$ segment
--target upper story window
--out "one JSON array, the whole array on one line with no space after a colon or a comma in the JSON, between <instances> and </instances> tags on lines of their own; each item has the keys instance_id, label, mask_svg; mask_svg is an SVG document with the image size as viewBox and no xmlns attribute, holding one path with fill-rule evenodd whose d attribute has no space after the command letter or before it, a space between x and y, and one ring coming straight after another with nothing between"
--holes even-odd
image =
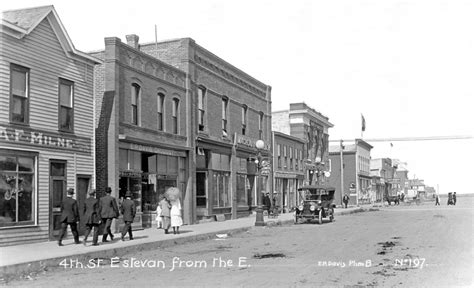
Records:
<instances>
[{"instance_id":1,"label":"upper story window","mask_svg":"<svg viewBox=\"0 0 474 288\"><path fill-rule=\"evenodd\" d=\"M243 106L242 107L242 135L246 135L247 119L247 106L245 105Z\"/></svg>"},{"instance_id":2,"label":"upper story window","mask_svg":"<svg viewBox=\"0 0 474 288\"><path fill-rule=\"evenodd\" d=\"M289 167L292 171L293 169L293 147L289 147L289 151L290 167Z\"/></svg>"},{"instance_id":3,"label":"upper story window","mask_svg":"<svg viewBox=\"0 0 474 288\"><path fill-rule=\"evenodd\" d=\"M178 133L179 129L179 99L175 98L173 99L172 114L172 132L175 134L180 134Z\"/></svg>"},{"instance_id":4,"label":"upper story window","mask_svg":"<svg viewBox=\"0 0 474 288\"><path fill-rule=\"evenodd\" d=\"M164 103L165 95L161 93L158 93L157 98L157 126L159 131L163 131L164 129Z\"/></svg>"},{"instance_id":5,"label":"upper story window","mask_svg":"<svg viewBox=\"0 0 474 288\"><path fill-rule=\"evenodd\" d=\"M198 88L198 130L200 131L204 131L205 123L205 107L204 103L205 100L206 88L201 86L199 87Z\"/></svg>"},{"instance_id":6,"label":"upper story window","mask_svg":"<svg viewBox=\"0 0 474 288\"><path fill-rule=\"evenodd\" d=\"M223 136L227 136L227 126L228 122L227 119L227 115L228 99L227 98L223 98L222 101L222 126Z\"/></svg>"},{"instance_id":7,"label":"upper story window","mask_svg":"<svg viewBox=\"0 0 474 288\"><path fill-rule=\"evenodd\" d=\"M295 148L294 152L295 164L295 168L294 168L297 172L299 169L298 164L299 150L296 148Z\"/></svg>"},{"instance_id":8,"label":"upper story window","mask_svg":"<svg viewBox=\"0 0 474 288\"><path fill-rule=\"evenodd\" d=\"M73 132L74 122L74 82L63 79L59 79L59 130L64 131Z\"/></svg>"},{"instance_id":9,"label":"upper story window","mask_svg":"<svg viewBox=\"0 0 474 288\"><path fill-rule=\"evenodd\" d=\"M263 131L264 123L263 125L264 117L264 113L262 112L260 112L259 117L258 128L259 126L259 139L263 139Z\"/></svg>"},{"instance_id":10,"label":"upper story window","mask_svg":"<svg viewBox=\"0 0 474 288\"><path fill-rule=\"evenodd\" d=\"M141 89L142 88L138 85L139 84L133 83L131 88L131 123L135 125L139 125L139 112L140 114L139 108Z\"/></svg>"},{"instance_id":11,"label":"upper story window","mask_svg":"<svg viewBox=\"0 0 474 288\"><path fill-rule=\"evenodd\" d=\"M285 144L283 147L284 164L284 168L287 169L288 169L288 162L287 147Z\"/></svg>"},{"instance_id":12,"label":"upper story window","mask_svg":"<svg viewBox=\"0 0 474 288\"><path fill-rule=\"evenodd\" d=\"M277 159L278 168L281 168L281 146L279 143L277 146L277 151L278 161Z\"/></svg>"},{"instance_id":13,"label":"upper story window","mask_svg":"<svg viewBox=\"0 0 474 288\"><path fill-rule=\"evenodd\" d=\"M11 122L26 124L30 123L29 122L29 69L27 68L12 64L10 68L10 73L11 77L10 82L10 93L11 97L10 102L10 116Z\"/></svg>"}]
</instances>

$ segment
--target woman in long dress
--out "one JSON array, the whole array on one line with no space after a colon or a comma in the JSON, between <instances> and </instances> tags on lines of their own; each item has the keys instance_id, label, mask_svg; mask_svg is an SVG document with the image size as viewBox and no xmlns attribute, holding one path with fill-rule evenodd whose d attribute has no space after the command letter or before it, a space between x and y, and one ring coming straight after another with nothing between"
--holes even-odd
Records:
<instances>
[{"instance_id":1,"label":"woman in long dress","mask_svg":"<svg viewBox=\"0 0 474 288\"><path fill-rule=\"evenodd\" d=\"M164 197L163 198L159 204L161 211L162 226L165 232L165 234L168 234L168 230L170 226L170 210L171 206L168 200Z\"/></svg>"},{"instance_id":2,"label":"woman in long dress","mask_svg":"<svg viewBox=\"0 0 474 288\"><path fill-rule=\"evenodd\" d=\"M171 221L171 226L173 229L173 233L175 234L179 234L179 227L183 225L183 221L181 215L181 204L179 198L179 192L178 188L174 187L172 187L167 190L167 194L170 199L171 209L170 213Z\"/></svg>"}]
</instances>

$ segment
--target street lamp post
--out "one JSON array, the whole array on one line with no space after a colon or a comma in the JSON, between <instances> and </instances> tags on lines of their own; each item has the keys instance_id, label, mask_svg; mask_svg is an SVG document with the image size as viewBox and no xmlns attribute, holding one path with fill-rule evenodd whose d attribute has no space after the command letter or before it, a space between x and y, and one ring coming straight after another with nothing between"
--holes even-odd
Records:
<instances>
[{"instance_id":1,"label":"street lamp post","mask_svg":"<svg viewBox=\"0 0 474 288\"><path fill-rule=\"evenodd\" d=\"M257 179L256 177L257 182L256 186L257 192L257 202L256 215L256 219L255 226L263 226L265 225L263 213L262 200L263 195L262 195L261 191L258 191L259 185L260 176L262 165L262 160L261 149L263 149L265 145L264 141L262 140L256 140L257 156L256 162L257 166Z\"/></svg>"}]
</instances>

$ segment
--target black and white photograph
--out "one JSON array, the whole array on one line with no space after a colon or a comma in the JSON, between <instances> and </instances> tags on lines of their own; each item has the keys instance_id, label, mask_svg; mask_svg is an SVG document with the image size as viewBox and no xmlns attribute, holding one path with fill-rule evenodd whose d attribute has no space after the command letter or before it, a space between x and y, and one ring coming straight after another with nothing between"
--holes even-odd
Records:
<instances>
[{"instance_id":1,"label":"black and white photograph","mask_svg":"<svg viewBox=\"0 0 474 288\"><path fill-rule=\"evenodd\" d=\"M5 0L0 5L0 286L16 287L474 287L474 185L471 180L474 162L474 1L464 0L238 0L115 1Z\"/></svg>"}]
</instances>

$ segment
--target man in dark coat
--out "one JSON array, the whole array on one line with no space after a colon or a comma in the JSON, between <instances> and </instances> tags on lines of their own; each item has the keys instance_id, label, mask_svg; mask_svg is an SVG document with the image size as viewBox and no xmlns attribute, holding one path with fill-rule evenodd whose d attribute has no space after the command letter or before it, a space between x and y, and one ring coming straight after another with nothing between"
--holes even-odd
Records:
<instances>
[{"instance_id":1,"label":"man in dark coat","mask_svg":"<svg viewBox=\"0 0 474 288\"><path fill-rule=\"evenodd\" d=\"M271 214L270 213L271 204L271 200L269 194L270 193L266 193L263 197L263 210L266 210L267 211L267 215Z\"/></svg>"},{"instance_id":2,"label":"man in dark coat","mask_svg":"<svg viewBox=\"0 0 474 288\"><path fill-rule=\"evenodd\" d=\"M58 246L63 246L62 240L66 233L68 224L71 228L72 234L73 234L75 243L77 244L82 243L79 241L79 237L77 229L77 223L79 220L79 214L78 205L76 200L71 197L74 195L74 189L70 187L67 191L67 197L63 201L61 205L61 219L60 217L61 225L61 231L58 242Z\"/></svg>"},{"instance_id":3,"label":"man in dark coat","mask_svg":"<svg viewBox=\"0 0 474 288\"><path fill-rule=\"evenodd\" d=\"M127 232L128 232L130 241L131 240L133 240L132 229L131 225L135 216L136 212L136 208L133 200L131 200L131 195L130 191L127 191L125 195L125 199L122 203L120 209L123 216L123 220L125 224L123 228L122 233L121 240L125 242L124 238Z\"/></svg>"},{"instance_id":4,"label":"man in dark coat","mask_svg":"<svg viewBox=\"0 0 474 288\"><path fill-rule=\"evenodd\" d=\"M114 237L111 231L111 225L113 218L117 218L119 214L117 203L114 197L110 195L112 191L110 187L106 187L106 196L101 197L100 202L100 215L102 219L102 224L104 228L103 236L102 238L102 242L108 242L107 237L109 235L112 242Z\"/></svg>"},{"instance_id":5,"label":"man in dark coat","mask_svg":"<svg viewBox=\"0 0 474 288\"><path fill-rule=\"evenodd\" d=\"M346 193L343 197L343 202L346 209L347 207L347 205L349 201L349 197Z\"/></svg>"},{"instance_id":6,"label":"man in dark coat","mask_svg":"<svg viewBox=\"0 0 474 288\"><path fill-rule=\"evenodd\" d=\"M83 206L83 214L85 218L86 231L85 232L83 244L86 246L87 239L92 229L93 231L93 240L92 245L95 246L100 245L98 244L99 224L101 223L100 210L100 204L99 200L94 197L96 193L94 189L89 192L89 198L86 199Z\"/></svg>"}]
</instances>

